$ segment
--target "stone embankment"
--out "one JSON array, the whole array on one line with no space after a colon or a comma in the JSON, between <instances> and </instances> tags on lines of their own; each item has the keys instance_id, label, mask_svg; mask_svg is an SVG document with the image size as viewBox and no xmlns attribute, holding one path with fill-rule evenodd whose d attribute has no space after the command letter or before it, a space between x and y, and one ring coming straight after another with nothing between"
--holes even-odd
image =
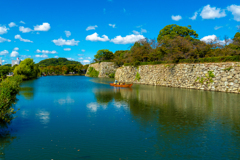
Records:
<instances>
[{"instance_id":1,"label":"stone embankment","mask_svg":"<svg viewBox=\"0 0 240 160\"><path fill-rule=\"evenodd\" d=\"M145 65L137 67L129 66L124 66L117 69L115 75L115 79L121 82L155 85L171 87L187 88L203 90L216 91L227 92L240 93L240 63L236 62L229 62L225 63L212 63L190 64L172 64L150 65Z\"/></svg>"},{"instance_id":2,"label":"stone embankment","mask_svg":"<svg viewBox=\"0 0 240 160\"><path fill-rule=\"evenodd\" d=\"M98 63L90 64L89 67L92 67L99 72L98 78L99 77L109 77L109 74L115 73L117 68L117 67L114 62L100 62L102 63ZM89 76L88 73L88 69L85 76Z\"/></svg>"}]
</instances>

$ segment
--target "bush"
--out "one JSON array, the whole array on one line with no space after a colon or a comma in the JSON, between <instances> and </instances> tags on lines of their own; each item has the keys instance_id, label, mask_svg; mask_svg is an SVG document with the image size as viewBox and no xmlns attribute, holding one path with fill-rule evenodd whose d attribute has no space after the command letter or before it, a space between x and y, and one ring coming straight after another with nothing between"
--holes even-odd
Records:
<instances>
[{"instance_id":1,"label":"bush","mask_svg":"<svg viewBox=\"0 0 240 160\"><path fill-rule=\"evenodd\" d=\"M98 77L99 73L99 71L96 71L95 68L91 67L89 67L87 74L91 77Z\"/></svg>"},{"instance_id":2,"label":"bush","mask_svg":"<svg viewBox=\"0 0 240 160\"><path fill-rule=\"evenodd\" d=\"M109 76L109 78L115 78L115 73L110 73Z\"/></svg>"},{"instance_id":3,"label":"bush","mask_svg":"<svg viewBox=\"0 0 240 160\"><path fill-rule=\"evenodd\" d=\"M141 78L139 73L137 72L135 79L136 80L138 80L138 82Z\"/></svg>"},{"instance_id":4,"label":"bush","mask_svg":"<svg viewBox=\"0 0 240 160\"><path fill-rule=\"evenodd\" d=\"M12 105L15 101L16 103L16 96L18 93L20 89L20 83L22 80L20 76L15 76L7 78L0 83L0 122L3 123L9 123L13 118L13 114L17 113L16 112L13 108Z\"/></svg>"}]
</instances>

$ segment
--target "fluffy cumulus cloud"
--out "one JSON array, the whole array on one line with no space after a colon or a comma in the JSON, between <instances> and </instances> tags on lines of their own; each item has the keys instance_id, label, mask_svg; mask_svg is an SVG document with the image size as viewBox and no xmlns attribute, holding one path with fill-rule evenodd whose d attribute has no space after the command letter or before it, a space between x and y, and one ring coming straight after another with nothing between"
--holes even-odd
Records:
<instances>
[{"instance_id":1,"label":"fluffy cumulus cloud","mask_svg":"<svg viewBox=\"0 0 240 160\"><path fill-rule=\"evenodd\" d=\"M70 40L67 40L60 38L56 40L52 40L52 41L55 45L60 46L67 45L72 46L79 45L77 44L81 41L75 41L74 39Z\"/></svg>"},{"instance_id":2,"label":"fluffy cumulus cloud","mask_svg":"<svg viewBox=\"0 0 240 160\"><path fill-rule=\"evenodd\" d=\"M71 48L64 48L64 51L71 51Z\"/></svg>"},{"instance_id":3,"label":"fluffy cumulus cloud","mask_svg":"<svg viewBox=\"0 0 240 160\"><path fill-rule=\"evenodd\" d=\"M147 30L142 28L141 29L141 33L147 33Z\"/></svg>"},{"instance_id":4,"label":"fluffy cumulus cloud","mask_svg":"<svg viewBox=\"0 0 240 160\"><path fill-rule=\"evenodd\" d=\"M109 41L109 40L108 36L104 35L101 36L103 37L99 37L97 33L96 32L91 35L88 35L86 38L86 40L91 41L103 41L101 42Z\"/></svg>"},{"instance_id":5,"label":"fluffy cumulus cloud","mask_svg":"<svg viewBox=\"0 0 240 160\"><path fill-rule=\"evenodd\" d=\"M193 16L189 18L192 20L196 20L198 13L199 12L195 12Z\"/></svg>"},{"instance_id":6,"label":"fluffy cumulus cloud","mask_svg":"<svg viewBox=\"0 0 240 160\"><path fill-rule=\"evenodd\" d=\"M80 51L85 52L85 50L83 49Z\"/></svg>"},{"instance_id":7,"label":"fluffy cumulus cloud","mask_svg":"<svg viewBox=\"0 0 240 160\"><path fill-rule=\"evenodd\" d=\"M32 29L23 27L24 26L20 26L19 28L19 32L20 31L23 33L27 33L32 31Z\"/></svg>"},{"instance_id":8,"label":"fluffy cumulus cloud","mask_svg":"<svg viewBox=\"0 0 240 160\"><path fill-rule=\"evenodd\" d=\"M94 26L89 26L85 29L87 30L85 31L94 30L99 26L96 25Z\"/></svg>"},{"instance_id":9,"label":"fluffy cumulus cloud","mask_svg":"<svg viewBox=\"0 0 240 160\"><path fill-rule=\"evenodd\" d=\"M233 13L231 14L234 16L234 20L238 21L239 23L240 19L240 4L239 6L235 5L230 5L232 6L227 7L227 10Z\"/></svg>"},{"instance_id":10,"label":"fluffy cumulus cloud","mask_svg":"<svg viewBox=\"0 0 240 160\"><path fill-rule=\"evenodd\" d=\"M2 50L4 51L0 51L0 55L7 55L9 52L6 50Z\"/></svg>"},{"instance_id":11,"label":"fluffy cumulus cloud","mask_svg":"<svg viewBox=\"0 0 240 160\"><path fill-rule=\"evenodd\" d=\"M54 56L54 58L60 58L58 56Z\"/></svg>"},{"instance_id":12,"label":"fluffy cumulus cloud","mask_svg":"<svg viewBox=\"0 0 240 160\"><path fill-rule=\"evenodd\" d=\"M67 58L68 60L72 61L76 60L72 58Z\"/></svg>"},{"instance_id":13,"label":"fluffy cumulus cloud","mask_svg":"<svg viewBox=\"0 0 240 160\"><path fill-rule=\"evenodd\" d=\"M91 57L86 57L86 59L91 59Z\"/></svg>"},{"instance_id":14,"label":"fluffy cumulus cloud","mask_svg":"<svg viewBox=\"0 0 240 160\"><path fill-rule=\"evenodd\" d=\"M34 31L49 31L50 29L51 28L49 23L43 23L42 25L38 25L34 26Z\"/></svg>"},{"instance_id":15,"label":"fluffy cumulus cloud","mask_svg":"<svg viewBox=\"0 0 240 160\"><path fill-rule=\"evenodd\" d=\"M127 44L136 43L134 42L138 41L142 39L146 39L145 38L143 35L139 35L134 34L130 35L125 36L127 37L118 36L113 39L111 39L111 43L112 42L116 44Z\"/></svg>"},{"instance_id":16,"label":"fluffy cumulus cloud","mask_svg":"<svg viewBox=\"0 0 240 160\"><path fill-rule=\"evenodd\" d=\"M179 15L177 15L175 16L173 15L171 16L172 20L177 21L181 20L183 18Z\"/></svg>"},{"instance_id":17,"label":"fluffy cumulus cloud","mask_svg":"<svg viewBox=\"0 0 240 160\"><path fill-rule=\"evenodd\" d=\"M29 42L33 43L33 41L27 39L23 39L20 35L15 35L15 39L19 39L21 41L25 42Z\"/></svg>"},{"instance_id":18,"label":"fluffy cumulus cloud","mask_svg":"<svg viewBox=\"0 0 240 160\"><path fill-rule=\"evenodd\" d=\"M207 36L206 36L200 39L200 40L205 42L208 43L212 42L216 40L217 40L217 36L215 35L209 35Z\"/></svg>"},{"instance_id":19,"label":"fluffy cumulus cloud","mask_svg":"<svg viewBox=\"0 0 240 160\"><path fill-rule=\"evenodd\" d=\"M85 60L81 61L81 62L85 64L90 63L90 60Z\"/></svg>"},{"instance_id":20,"label":"fluffy cumulus cloud","mask_svg":"<svg viewBox=\"0 0 240 160\"><path fill-rule=\"evenodd\" d=\"M10 27L16 27L17 25L13 22L11 22L7 25Z\"/></svg>"},{"instance_id":21,"label":"fluffy cumulus cloud","mask_svg":"<svg viewBox=\"0 0 240 160\"><path fill-rule=\"evenodd\" d=\"M210 19L221 18L226 16L225 10L223 10L220 8L212 7L209 5L208 5L204 7L200 14L200 16L204 19Z\"/></svg>"},{"instance_id":22,"label":"fluffy cumulus cloud","mask_svg":"<svg viewBox=\"0 0 240 160\"><path fill-rule=\"evenodd\" d=\"M16 51L12 51L10 55L10 57L16 57L20 54Z\"/></svg>"},{"instance_id":23,"label":"fluffy cumulus cloud","mask_svg":"<svg viewBox=\"0 0 240 160\"><path fill-rule=\"evenodd\" d=\"M77 58L81 60L84 58L80 57L81 58Z\"/></svg>"},{"instance_id":24,"label":"fluffy cumulus cloud","mask_svg":"<svg viewBox=\"0 0 240 160\"><path fill-rule=\"evenodd\" d=\"M20 23L25 24L25 22L24 21L20 21Z\"/></svg>"},{"instance_id":25,"label":"fluffy cumulus cloud","mask_svg":"<svg viewBox=\"0 0 240 160\"><path fill-rule=\"evenodd\" d=\"M37 53L50 54L57 54L57 53L54 49L53 51L43 50L42 51L38 49L36 51Z\"/></svg>"},{"instance_id":26,"label":"fluffy cumulus cloud","mask_svg":"<svg viewBox=\"0 0 240 160\"><path fill-rule=\"evenodd\" d=\"M64 31L66 35L66 37L67 37L71 36L71 32L69 31Z\"/></svg>"},{"instance_id":27,"label":"fluffy cumulus cloud","mask_svg":"<svg viewBox=\"0 0 240 160\"><path fill-rule=\"evenodd\" d=\"M116 28L116 25L114 24L109 24L109 26L113 27L111 28Z\"/></svg>"},{"instance_id":28,"label":"fluffy cumulus cloud","mask_svg":"<svg viewBox=\"0 0 240 160\"><path fill-rule=\"evenodd\" d=\"M40 58L48 58L48 55L42 54L44 55L35 55L35 57Z\"/></svg>"},{"instance_id":29,"label":"fluffy cumulus cloud","mask_svg":"<svg viewBox=\"0 0 240 160\"><path fill-rule=\"evenodd\" d=\"M8 31L10 29L5 26L0 26L0 34L6 34Z\"/></svg>"},{"instance_id":30,"label":"fluffy cumulus cloud","mask_svg":"<svg viewBox=\"0 0 240 160\"><path fill-rule=\"evenodd\" d=\"M17 47L16 47L12 50L17 51L20 49Z\"/></svg>"},{"instance_id":31,"label":"fluffy cumulus cloud","mask_svg":"<svg viewBox=\"0 0 240 160\"><path fill-rule=\"evenodd\" d=\"M3 38L4 37L0 37L0 43L7 42L11 42L11 40Z\"/></svg>"}]
</instances>

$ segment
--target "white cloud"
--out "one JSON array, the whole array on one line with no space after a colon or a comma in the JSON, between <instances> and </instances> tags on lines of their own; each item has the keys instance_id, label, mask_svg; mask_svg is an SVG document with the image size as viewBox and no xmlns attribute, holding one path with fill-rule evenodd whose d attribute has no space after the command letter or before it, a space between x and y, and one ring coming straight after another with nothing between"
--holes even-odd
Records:
<instances>
[{"instance_id":1,"label":"white cloud","mask_svg":"<svg viewBox=\"0 0 240 160\"><path fill-rule=\"evenodd\" d=\"M142 28L141 29L141 33L147 33L147 30Z\"/></svg>"},{"instance_id":2,"label":"white cloud","mask_svg":"<svg viewBox=\"0 0 240 160\"><path fill-rule=\"evenodd\" d=\"M78 56L84 56L84 54L78 54Z\"/></svg>"},{"instance_id":3,"label":"white cloud","mask_svg":"<svg viewBox=\"0 0 240 160\"><path fill-rule=\"evenodd\" d=\"M8 25L9 27L13 27L17 26L14 22L10 22Z\"/></svg>"},{"instance_id":4,"label":"white cloud","mask_svg":"<svg viewBox=\"0 0 240 160\"><path fill-rule=\"evenodd\" d=\"M10 29L5 26L0 26L0 34L6 34L8 31Z\"/></svg>"},{"instance_id":5,"label":"white cloud","mask_svg":"<svg viewBox=\"0 0 240 160\"><path fill-rule=\"evenodd\" d=\"M109 41L109 40L108 36L104 35L103 34L102 38L98 36L98 35L96 32L91 35L88 35L86 38L86 40L93 41L103 41L101 42Z\"/></svg>"},{"instance_id":6,"label":"white cloud","mask_svg":"<svg viewBox=\"0 0 240 160\"><path fill-rule=\"evenodd\" d=\"M140 35L140 32L133 30L132 32L136 35Z\"/></svg>"},{"instance_id":7,"label":"white cloud","mask_svg":"<svg viewBox=\"0 0 240 160\"><path fill-rule=\"evenodd\" d=\"M2 60L3 63L7 61L3 60Z\"/></svg>"},{"instance_id":8,"label":"white cloud","mask_svg":"<svg viewBox=\"0 0 240 160\"><path fill-rule=\"evenodd\" d=\"M215 35L209 35L207 36L206 36L200 39L200 40L205 42L208 43L212 42L213 41L217 40L217 36Z\"/></svg>"},{"instance_id":9,"label":"white cloud","mask_svg":"<svg viewBox=\"0 0 240 160\"><path fill-rule=\"evenodd\" d=\"M79 45L77 44L81 41L75 41L74 39L70 40L66 40L64 39L60 38L56 40L52 40L53 43L55 43L55 45L60 46L67 45L72 46Z\"/></svg>"},{"instance_id":10,"label":"white cloud","mask_svg":"<svg viewBox=\"0 0 240 160\"><path fill-rule=\"evenodd\" d=\"M80 62L87 64L85 63L90 63L90 61L88 60L84 60Z\"/></svg>"},{"instance_id":11,"label":"white cloud","mask_svg":"<svg viewBox=\"0 0 240 160\"><path fill-rule=\"evenodd\" d=\"M225 10L220 9L222 8L211 7L210 5L206 5L208 6L205 6L200 14L200 15L202 18L203 19L212 19L224 17L226 16Z\"/></svg>"},{"instance_id":12,"label":"white cloud","mask_svg":"<svg viewBox=\"0 0 240 160\"><path fill-rule=\"evenodd\" d=\"M177 21L181 20L183 18L179 15L177 15L175 16L173 15L171 16L172 20Z\"/></svg>"},{"instance_id":13,"label":"white cloud","mask_svg":"<svg viewBox=\"0 0 240 160\"><path fill-rule=\"evenodd\" d=\"M58 56L54 56L54 58L60 58Z\"/></svg>"},{"instance_id":14,"label":"white cloud","mask_svg":"<svg viewBox=\"0 0 240 160\"><path fill-rule=\"evenodd\" d=\"M86 59L91 59L91 57L86 57Z\"/></svg>"},{"instance_id":15,"label":"white cloud","mask_svg":"<svg viewBox=\"0 0 240 160\"><path fill-rule=\"evenodd\" d=\"M234 5L229 6L227 7L228 11L232 12L233 17L234 15L234 20L238 21L239 23L240 19L240 6Z\"/></svg>"},{"instance_id":16,"label":"white cloud","mask_svg":"<svg viewBox=\"0 0 240 160\"><path fill-rule=\"evenodd\" d=\"M12 50L17 51L20 49L17 47L16 47Z\"/></svg>"},{"instance_id":17,"label":"white cloud","mask_svg":"<svg viewBox=\"0 0 240 160\"><path fill-rule=\"evenodd\" d=\"M196 20L198 13L199 12L195 12L193 16L188 19Z\"/></svg>"},{"instance_id":18,"label":"white cloud","mask_svg":"<svg viewBox=\"0 0 240 160\"><path fill-rule=\"evenodd\" d=\"M0 55L7 55L9 52L6 50L2 50L4 51L0 51Z\"/></svg>"},{"instance_id":19,"label":"white cloud","mask_svg":"<svg viewBox=\"0 0 240 160\"><path fill-rule=\"evenodd\" d=\"M64 51L71 51L71 48L64 48Z\"/></svg>"},{"instance_id":20,"label":"white cloud","mask_svg":"<svg viewBox=\"0 0 240 160\"><path fill-rule=\"evenodd\" d=\"M143 35L138 35L132 34L130 35L125 36L127 37L118 36L113 39L111 39L111 43L112 42L116 44L128 44L135 43L135 42L145 38Z\"/></svg>"},{"instance_id":21,"label":"white cloud","mask_svg":"<svg viewBox=\"0 0 240 160\"><path fill-rule=\"evenodd\" d=\"M217 30L223 27L224 26L216 26L215 25L214 30Z\"/></svg>"},{"instance_id":22,"label":"white cloud","mask_svg":"<svg viewBox=\"0 0 240 160\"><path fill-rule=\"evenodd\" d=\"M45 54L41 55L35 55L35 57L40 58L48 58L48 55L43 55Z\"/></svg>"},{"instance_id":23,"label":"white cloud","mask_svg":"<svg viewBox=\"0 0 240 160\"><path fill-rule=\"evenodd\" d=\"M53 51L43 50L42 51L38 49L36 51L37 53L50 54L57 54L57 53L54 49Z\"/></svg>"},{"instance_id":24,"label":"white cloud","mask_svg":"<svg viewBox=\"0 0 240 160\"><path fill-rule=\"evenodd\" d=\"M90 30L94 30L99 26L96 25L94 26L90 26L86 28L86 31Z\"/></svg>"},{"instance_id":25,"label":"white cloud","mask_svg":"<svg viewBox=\"0 0 240 160\"><path fill-rule=\"evenodd\" d=\"M25 42L29 42L33 43L33 41L27 39L23 39L20 35L15 35L15 39L19 39L21 41Z\"/></svg>"},{"instance_id":26,"label":"white cloud","mask_svg":"<svg viewBox=\"0 0 240 160\"><path fill-rule=\"evenodd\" d=\"M113 24L109 24L109 26L113 27L111 28L117 28L115 26L117 25Z\"/></svg>"},{"instance_id":27,"label":"white cloud","mask_svg":"<svg viewBox=\"0 0 240 160\"><path fill-rule=\"evenodd\" d=\"M81 58L77 58L81 60L84 58L80 57Z\"/></svg>"},{"instance_id":28,"label":"white cloud","mask_svg":"<svg viewBox=\"0 0 240 160\"><path fill-rule=\"evenodd\" d=\"M85 50L83 49L80 51L85 52Z\"/></svg>"},{"instance_id":29,"label":"white cloud","mask_svg":"<svg viewBox=\"0 0 240 160\"><path fill-rule=\"evenodd\" d=\"M24 21L20 21L20 23L25 24L25 22Z\"/></svg>"},{"instance_id":30,"label":"white cloud","mask_svg":"<svg viewBox=\"0 0 240 160\"><path fill-rule=\"evenodd\" d=\"M66 58L71 61L72 61L76 59L70 58Z\"/></svg>"},{"instance_id":31,"label":"white cloud","mask_svg":"<svg viewBox=\"0 0 240 160\"><path fill-rule=\"evenodd\" d=\"M20 54L16 51L12 51L12 54L11 52L10 57L16 57Z\"/></svg>"},{"instance_id":32,"label":"white cloud","mask_svg":"<svg viewBox=\"0 0 240 160\"><path fill-rule=\"evenodd\" d=\"M11 42L11 40L3 38L4 37L0 37L0 43L5 42Z\"/></svg>"},{"instance_id":33,"label":"white cloud","mask_svg":"<svg viewBox=\"0 0 240 160\"><path fill-rule=\"evenodd\" d=\"M64 31L66 35L66 37L67 37L71 36L71 32L69 31Z\"/></svg>"},{"instance_id":34,"label":"white cloud","mask_svg":"<svg viewBox=\"0 0 240 160\"><path fill-rule=\"evenodd\" d=\"M43 23L42 25L38 25L34 26L34 31L47 31L51 29L49 28L51 28L49 23Z\"/></svg>"},{"instance_id":35,"label":"white cloud","mask_svg":"<svg viewBox=\"0 0 240 160\"><path fill-rule=\"evenodd\" d=\"M32 29L23 27L24 26L20 26L19 28L19 32L20 31L23 33L27 33L32 31Z\"/></svg>"}]
</instances>

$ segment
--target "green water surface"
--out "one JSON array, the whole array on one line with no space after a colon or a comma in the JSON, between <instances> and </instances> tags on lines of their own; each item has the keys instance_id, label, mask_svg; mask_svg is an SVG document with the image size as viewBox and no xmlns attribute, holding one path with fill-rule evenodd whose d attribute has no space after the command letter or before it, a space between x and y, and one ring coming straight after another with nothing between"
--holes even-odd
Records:
<instances>
[{"instance_id":1,"label":"green water surface","mask_svg":"<svg viewBox=\"0 0 240 160\"><path fill-rule=\"evenodd\" d=\"M161 87L157 86L133 85L132 89L126 88L114 88L107 84L113 79L106 79L92 78L80 76L49 76L30 81L23 82L21 86L22 88L15 108L20 108L16 115L17 116L8 127L1 130L2 134L0 138L0 160L73 160L78 159L101 160L146 160L169 159L240 159L240 95L236 94L204 91L185 89Z\"/></svg>"}]
</instances>

